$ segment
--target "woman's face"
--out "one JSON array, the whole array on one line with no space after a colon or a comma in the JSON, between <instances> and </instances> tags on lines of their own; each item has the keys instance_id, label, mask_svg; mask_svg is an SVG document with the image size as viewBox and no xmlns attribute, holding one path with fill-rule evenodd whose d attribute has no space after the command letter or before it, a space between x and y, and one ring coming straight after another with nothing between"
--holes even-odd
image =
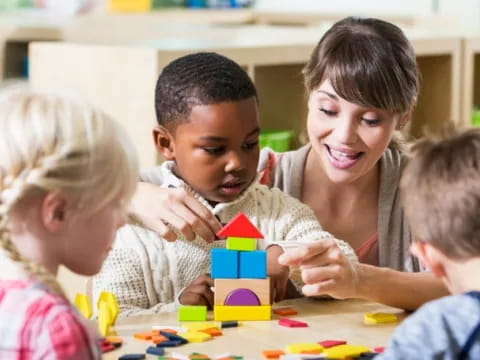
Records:
<instances>
[{"instance_id":1,"label":"woman's face","mask_svg":"<svg viewBox=\"0 0 480 360\"><path fill-rule=\"evenodd\" d=\"M407 117L393 114L387 111L373 108L369 108L349 102L337 95L330 82L327 78L319 87L310 93L308 101L308 111L307 128L309 137L316 156L325 173L332 182L339 183L352 183L366 176L375 169L376 164L391 141L394 131L404 125Z\"/></svg>"}]
</instances>

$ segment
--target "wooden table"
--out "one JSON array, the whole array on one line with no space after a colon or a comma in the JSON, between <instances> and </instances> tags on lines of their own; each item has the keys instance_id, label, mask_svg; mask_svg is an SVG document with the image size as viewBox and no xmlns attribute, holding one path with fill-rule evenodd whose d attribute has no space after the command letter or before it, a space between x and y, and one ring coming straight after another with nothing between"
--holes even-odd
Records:
<instances>
[{"instance_id":1,"label":"wooden table","mask_svg":"<svg viewBox=\"0 0 480 360\"><path fill-rule=\"evenodd\" d=\"M273 314L273 321L264 321L242 322L240 327L223 329L223 336L216 337L204 343L194 343L167 349L169 355L173 351L181 354L188 355L193 352L199 352L212 356L224 353L243 356L245 360L250 359L262 359L261 351L271 349L285 349L286 345L299 342L316 342L329 339L344 340L353 345L363 345L370 348L387 345L392 332L398 324L365 325L363 321L363 315L368 312L388 312L398 314L401 321L406 315L402 310L374 303L358 300L317 300L304 298L295 300L289 300L278 304L278 306L291 305L300 313L290 318L307 322L310 326L306 328L288 328L279 326L277 322L278 316ZM116 359L121 355L127 353L144 353L150 342L133 339L133 333L151 330L153 325L170 326L179 326L175 313L168 313L159 315L130 317L117 320L115 331L125 340L121 348L105 354L104 359Z\"/></svg>"}]
</instances>

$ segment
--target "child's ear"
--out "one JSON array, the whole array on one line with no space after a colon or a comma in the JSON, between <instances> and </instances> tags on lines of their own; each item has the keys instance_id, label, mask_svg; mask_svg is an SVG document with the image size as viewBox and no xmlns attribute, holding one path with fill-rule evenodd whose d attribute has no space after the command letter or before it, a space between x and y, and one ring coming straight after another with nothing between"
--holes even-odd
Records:
<instances>
[{"instance_id":1,"label":"child's ear","mask_svg":"<svg viewBox=\"0 0 480 360\"><path fill-rule=\"evenodd\" d=\"M163 126L159 125L153 128L152 134L154 139L154 143L158 153L159 153L167 160L175 160L174 142L174 138L170 131Z\"/></svg>"},{"instance_id":2,"label":"child's ear","mask_svg":"<svg viewBox=\"0 0 480 360\"><path fill-rule=\"evenodd\" d=\"M396 126L396 130L402 130L410 120L412 116L413 110L413 105L410 110L405 114L402 115L398 121L398 122Z\"/></svg>"},{"instance_id":3,"label":"child's ear","mask_svg":"<svg viewBox=\"0 0 480 360\"><path fill-rule=\"evenodd\" d=\"M66 220L67 211L68 203L65 197L58 193L48 193L44 198L42 202L41 211L41 216L43 224L48 231L53 232L59 232L65 224Z\"/></svg>"},{"instance_id":4,"label":"child's ear","mask_svg":"<svg viewBox=\"0 0 480 360\"><path fill-rule=\"evenodd\" d=\"M442 279L446 277L446 274L444 266L445 261L444 260L445 257L442 252L431 244L417 241L411 244L410 251L429 269L430 269L435 276Z\"/></svg>"}]
</instances>

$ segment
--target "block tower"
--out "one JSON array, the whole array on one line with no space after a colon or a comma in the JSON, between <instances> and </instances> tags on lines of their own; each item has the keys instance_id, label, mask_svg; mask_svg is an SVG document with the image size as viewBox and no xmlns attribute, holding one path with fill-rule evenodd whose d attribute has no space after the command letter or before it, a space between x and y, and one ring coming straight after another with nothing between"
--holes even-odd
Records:
<instances>
[{"instance_id":1,"label":"block tower","mask_svg":"<svg viewBox=\"0 0 480 360\"><path fill-rule=\"evenodd\" d=\"M263 239L263 235L258 230L243 213L239 213L217 233L217 237L227 237L226 249L214 248L211 252L211 276L214 280L215 285L214 304L214 320L218 321L241 320L271 320L270 280L266 275L266 250L256 250L256 239Z\"/></svg>"}]
</instances>

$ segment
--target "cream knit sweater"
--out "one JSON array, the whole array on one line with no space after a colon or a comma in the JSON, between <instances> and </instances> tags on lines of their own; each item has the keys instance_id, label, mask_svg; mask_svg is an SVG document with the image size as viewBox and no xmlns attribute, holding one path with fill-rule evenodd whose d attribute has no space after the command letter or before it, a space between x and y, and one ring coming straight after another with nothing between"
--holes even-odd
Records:
<instances>
[{"instance_id":1,"label":"cream knit sweater","mask_svg":"<svg viewBox=\"0 0 480 360\"><path fill-rule=\"evenodd\" d=\"M182 290L199 276L210 271L210 250L215 247L225 248L225 241L206 242L199 238L189 242L180 236L176 242L168 242L160 238L156 233L142 227L133 225L126 225L118 231L115 244L98 275L93 278L93 295L96 300L101 290L109 291L115 294L120 307L121 315L150 314L176 310L178 304L177 299ZM205 199L194 193L190 187L172 173L173 162L165 162L161 165L143 174L143 179L163 186L184 187L216 215L222 223L228 223L238 212L243 212L264 236L264 240L258 241L258 247L265 249L270 243L290 241L309 242L332 236L321 228L312 210L297 200L276 189L270 189L256 181L235 200L228 203L220 203L212 208ZM338 246L351 261L358 261L354 251L347 243L337 239ZM293 271L291 277L297 287L302 285L298 271Z\"/></svg>"}]
</instances>

